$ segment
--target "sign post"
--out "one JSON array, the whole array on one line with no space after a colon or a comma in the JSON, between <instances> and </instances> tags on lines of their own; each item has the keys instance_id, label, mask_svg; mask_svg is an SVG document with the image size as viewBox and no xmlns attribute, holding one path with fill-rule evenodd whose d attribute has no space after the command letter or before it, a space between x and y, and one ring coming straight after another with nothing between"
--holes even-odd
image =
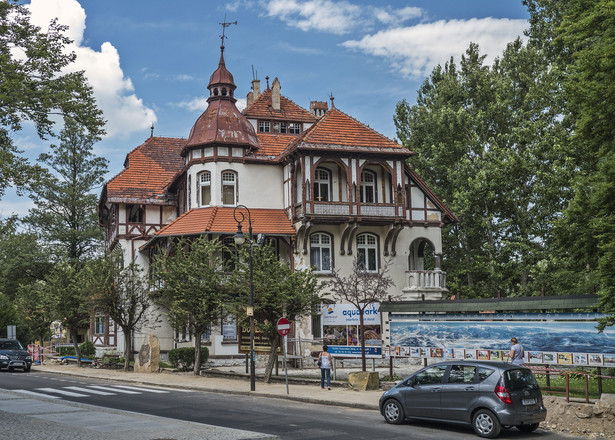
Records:
<instances>
[{"instance_id":1,"label":"sign post","mask_svg":"<svg viewBox=\"0 0 615 440\"><path fill-rule=\"evenodd\" d=\"M288 376L287 367L287 336L290 331L290 322L287 318L283 317L278 320L277 325L277 330L280 335L284 337L283 341L284 349L284 363L286 386L287 394L289 394Z\"/></svg>"}]
</instances>

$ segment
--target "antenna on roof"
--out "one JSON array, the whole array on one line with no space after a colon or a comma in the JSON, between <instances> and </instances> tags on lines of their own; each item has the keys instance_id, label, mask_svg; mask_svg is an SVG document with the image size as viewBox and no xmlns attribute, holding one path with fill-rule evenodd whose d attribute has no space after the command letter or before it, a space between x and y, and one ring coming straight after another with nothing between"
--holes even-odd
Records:
<instances>
[{"instance_id":1,"label":"antenna on roof","mask_svg":"<svg viewBox=\"0 0 615 440\"><path fill-rule=\"evenodd\" d=\"M154 129L154 124L153 121L150 128L151 130L150 137L153 137Z\"/></svg>"},{"instance_id":2,"label":"antenna on roof","mask_svg":"<svg viewBox=\"0 0 615 440\"><path fill-rule=\"evenodd\" d=\"M225 15L224 22L218 24L222 25L223 28L223 32L221 36L221 47L223 50L224 46L224 39L229 37L227 37L225 35L225 30L228 26L229 27L234 24L237 25L238 23L238 21L232 22L226 22L226 13Z\"/></svg>"},{"instance_id":3,"label":"antenna on roof","mask_svg":"<svg viewBox=\"0 0 615 440\"><path fill-rule=\"evenodd\" d=\"M266 78L267 88L268 91L270 87L269 86L269 76L264 77Z\"/></svg>"}]
</instances>

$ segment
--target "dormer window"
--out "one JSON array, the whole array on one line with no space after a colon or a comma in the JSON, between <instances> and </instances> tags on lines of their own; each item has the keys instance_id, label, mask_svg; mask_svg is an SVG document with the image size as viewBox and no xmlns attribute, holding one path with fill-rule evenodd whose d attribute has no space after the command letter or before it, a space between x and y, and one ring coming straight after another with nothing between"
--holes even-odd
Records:
<instances>
[{"instance_id":1,"label":"dormer window","mask_svg":"<svg viewBox=\"0 0 615 440\"><path fill-rule=\"evenodd\" d=\"M300 134L302 128L300 123L289 123L288 128L288 132L292 134Z\"/></svg>"},{"instance_id":2,"label":"dormer window","mask_svg":"<svg viewBox=\"0 0 615 440\"><path fill-rule=\"evenodd\" d=\"M273 125L273 132L278 133L287 133L287 123L285 122L274 122Z\"/></svg>"},{"instance_id":3,"label":"dormer window","mask_svg":"<svg viewBox=\"0 0 615 440\"><path fill-rule=\"evenodd\" d=\"M270 128L270 122L268 121L259 121L259 132L265 133L269 133L271 131Z\"/></svg>"}]
</instances>

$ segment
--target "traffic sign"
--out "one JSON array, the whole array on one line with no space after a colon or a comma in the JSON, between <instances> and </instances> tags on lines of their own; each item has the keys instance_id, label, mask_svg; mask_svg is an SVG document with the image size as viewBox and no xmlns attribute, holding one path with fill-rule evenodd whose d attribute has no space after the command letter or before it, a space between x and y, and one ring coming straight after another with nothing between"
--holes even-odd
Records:
<instances>
[{"instance_id":1,"label":"traffic sign","mask_svg":"<svg viewBox=\"0 0 615 440\"><path fill-rule=\"evenodd\" d=\"M277 329L278 333L282 336L285 336L289 334L290 330L290 322L287 318L283 317L278 320L277 325Z\"/></svg>"}]
</instances>

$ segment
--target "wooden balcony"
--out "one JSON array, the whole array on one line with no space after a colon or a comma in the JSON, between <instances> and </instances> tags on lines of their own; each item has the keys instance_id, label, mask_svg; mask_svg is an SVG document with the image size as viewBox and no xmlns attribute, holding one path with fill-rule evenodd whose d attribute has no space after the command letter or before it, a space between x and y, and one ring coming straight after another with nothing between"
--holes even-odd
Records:
<instances>
[{"instance_id":1,"label":"wooden balcony","mask_svg":"<svg viewBox=\"0 0 615 440\"><path fill-rule=\"evenodd\" d=\"M365 204L359 203L337 202L307 201L304 203L299 203L294 205L294 217L300 217L306 215L314 216L349 217L363 217L386 218L402 217L404 212L402 205L393 203Z\"/></svg>"}]
</instances>

